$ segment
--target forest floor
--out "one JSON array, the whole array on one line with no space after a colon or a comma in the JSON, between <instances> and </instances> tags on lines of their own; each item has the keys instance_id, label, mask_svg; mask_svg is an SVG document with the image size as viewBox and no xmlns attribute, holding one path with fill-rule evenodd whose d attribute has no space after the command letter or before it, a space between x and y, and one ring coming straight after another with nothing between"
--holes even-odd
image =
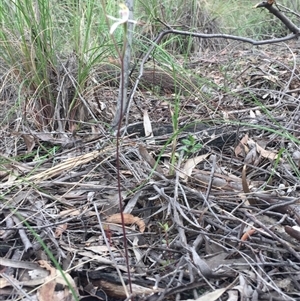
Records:
<instances>
[{"instance_id":1,"label":"forest floor","mask_svg":"<svg viewBox=\"0 0 300 301\"><path fill-rule=\"evenodd\" d=\"M134 300L300 300L299 272L300 268L300 194L300 125L300 74L299 70L300 56L298 42L276 46L229 48L217 53L208 53L192 58L185 68L189 76L179 74L175 86L169 76L152 71L146 74L130 108L127 129L124 124L118 149L115 136L109 133L105 125L113 115L118 88L107 84L101 84L88 102L99 123L85 122L79 130L59 134L31 129L21 113L8 114L13 108L9 88L3 85L1 97L2 113L0 152L1 201L0 206L0 300L76 300L70 288L81 300L124 300L130 296ZM189 93L175 93L183 79L189 79ZM120 210L121 199L126 236L125 245ZM145 131L154 133L152 137L145 137ZM65 271L64 277L60 275L59 266ZM202 80L198 83L193 80L194 75Z\"/></svg>"}]
</instances>

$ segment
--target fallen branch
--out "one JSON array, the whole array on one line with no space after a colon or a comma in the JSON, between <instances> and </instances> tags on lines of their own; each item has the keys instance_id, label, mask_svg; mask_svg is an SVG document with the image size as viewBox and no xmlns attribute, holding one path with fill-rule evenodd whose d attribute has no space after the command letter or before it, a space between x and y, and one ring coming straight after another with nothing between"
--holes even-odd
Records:
<instances>
[{"instance_id":1,"label":"fallen branch","mask_svg":"<svg viewBox=\"0 0 300 301\"><path fill-rule=\"evenodd\" d=\"M275 1L271 0L267 0L269 1L264 1L254 6L254 8L258 8L263 7L265 8L271 13L283 22L286 27L293 33L296 35L299 35L300 31L300 29L289 19L280 11L273 6L273 5Z\"/></svg>"}]
</instances>

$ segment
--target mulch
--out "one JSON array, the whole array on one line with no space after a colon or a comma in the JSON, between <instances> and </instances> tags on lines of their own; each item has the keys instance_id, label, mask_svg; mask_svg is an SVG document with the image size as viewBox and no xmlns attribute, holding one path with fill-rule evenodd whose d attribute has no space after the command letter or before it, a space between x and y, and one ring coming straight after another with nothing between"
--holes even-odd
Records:
<instances>
[{"instance_id":1,"label":"mulch","mask_svg":"<svg viewBox=\"0 0 300 301\"><path fill-rule=\"evenodd\" d=\"M105 124L114 110L116 90L109 78L86 91L91 97L87 100L99 121L97 125L86 121L77 132L54 133L26 127L13 114L9 120L1 124L0 217L0 300L75 300L70 287L78 294L80 300L125 300L131 296L132 300L256 300L300 300L299 268L300 250L299 168L300 164L299 137L299 53L292 43L289 47L284 45L230 49L193 58L188 64L191 82L188 89L180 94L168 79L164 86L164 77L159 77L159 83L149 86L146 81L136 94L128 118L128 126L124 125L117 149L116 136L109 132ZM180 99L178 130L173 128L174 103ZM144 121L148 115L153 127L153 136L145 137ZM202 147L195 152L187 148L184 139L193 139ZM100 77L103 71L100 66L94 73ZM59 273L58 264L65 272L64 277ZM8 105L2 93L1 103ZM120 203L124 214L123 219L120 213ZM177 61L186 67L186 62Z\"/></svg>"}]
</instances>

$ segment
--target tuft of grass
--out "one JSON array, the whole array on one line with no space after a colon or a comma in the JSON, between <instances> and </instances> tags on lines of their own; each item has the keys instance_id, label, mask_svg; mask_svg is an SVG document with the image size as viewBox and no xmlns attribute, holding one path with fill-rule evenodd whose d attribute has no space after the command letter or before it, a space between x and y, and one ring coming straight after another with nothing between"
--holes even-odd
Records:
<instances>
[{"instance_id":1,"label":"tuft of grass","mask_svg":"<svg viewBox=\"0 0 300 301\"><path fill-rule=\"evenodd\" d=\"M80 2L68 0L62 2L46 0L17 0L13 2L4 0L0 12L0 19L1 23L0 38L1 64L7 68L0 73L8 72L9 81L15 88L18 98L19 109L28 125L43 130L73 131L76 127L76 121L85 120L86 116L86 104L82 102L80 95L86 87L90 72L96 63L111 55L113 49L109 39L107 22L100 3L93 1L86 1ZM106 10L114 8L107 6Z\"/></svg>"}]
</instances>

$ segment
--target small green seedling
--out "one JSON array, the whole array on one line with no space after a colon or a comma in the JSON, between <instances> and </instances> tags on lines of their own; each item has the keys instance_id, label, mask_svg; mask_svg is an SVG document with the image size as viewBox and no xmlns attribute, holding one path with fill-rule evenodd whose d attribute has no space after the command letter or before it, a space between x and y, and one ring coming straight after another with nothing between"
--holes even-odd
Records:
<instances>
[{"instance_id":1,"label":"small green seedling","mask_svg":"<svg viewBox=\"0 0 300 301\"><path fill-rule=\"evenodd\" d=\"M161 222L158 223L161 228L163 231L163 232L167 233L169 230L169 226L167 222L163 223L159 223Z\"/></svg>"},{"instance_id":2,"label":"small green seedling","mask_svg":"<svg viewBox=\"0 0 300 301\"><path fill-rule=\"evenodd\" d=\"M185 156L188 156L193 154L200 150L202 148L202 144L197 141L195 136L190 134L189 134L187 138L180 141L184 145L182 149L185 153Z\"/></svg>"},{"instance_id":3,"label":"small green seedling","mask_svg":"<svg viewBox=\"0 0 300 301\"><path fill-rule=\"evenodd\" d=\"M161 222L158 223L161 228L161 229L165 234L165 239L162 239L162 243L166 244L167 246L168 247L169 247L169 243L168 232L170 228L169 229L169 224L167 222L163 223L159 223Z\"/></svg>"}]
</instances>

